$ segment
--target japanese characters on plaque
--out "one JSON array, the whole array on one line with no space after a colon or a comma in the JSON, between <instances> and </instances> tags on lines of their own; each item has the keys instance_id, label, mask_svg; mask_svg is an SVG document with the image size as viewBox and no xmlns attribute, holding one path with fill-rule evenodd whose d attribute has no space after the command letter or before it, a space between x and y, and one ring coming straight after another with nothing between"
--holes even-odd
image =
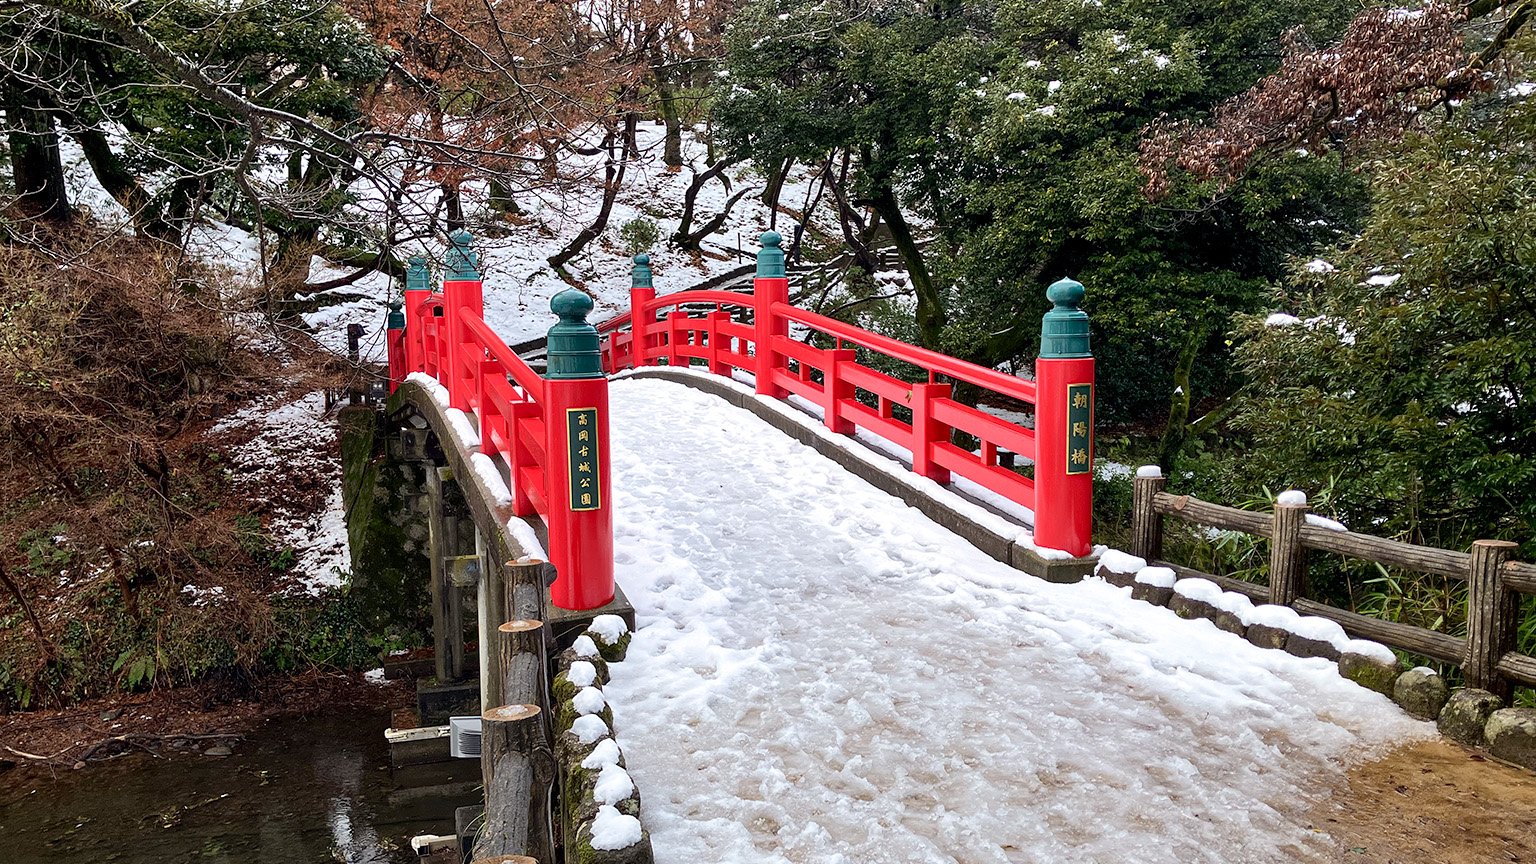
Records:
<instances>
[{"instance_id":1,"label":"japanese characters on plaque","mask_svg":"<svg viewBox=\"0 0 1536 864\"><path fill-rule=\"evenodd\" d=\"M598 464L598 438L597 434L598 414L596 407L567 409L567 420L570 496L570 509L574 511L598 510L601 506Z\"/></svg>"},{"instance_id":2,"label":"japanese characters on plaque","mask_svg":"<svg viewBox=\"0 0 1536 864\"><path fill-rule=\"evenodd\" d=\"M1091 473L1092 467L1093 384L1088 383L1069 385L1067 389L1068 406L1067 419L1067 433L1066 474L1071 475Z\"/></svg>"}]
</instances>

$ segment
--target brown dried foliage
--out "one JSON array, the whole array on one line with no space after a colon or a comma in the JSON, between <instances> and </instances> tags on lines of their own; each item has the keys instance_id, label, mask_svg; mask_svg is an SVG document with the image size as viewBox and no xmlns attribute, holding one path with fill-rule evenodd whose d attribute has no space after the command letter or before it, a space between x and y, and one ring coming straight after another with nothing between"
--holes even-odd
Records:
<instances>
[{"instance_id":1,"label":"brown dried foliage","mask_svg":"<svg viewBox=\"0 0 1536 864\"><path fill-rule=\"evenodd\" d=\"M1176 170L1224 189L1239 179L1258 158L1283 148L1304 147L1320 152L1396 136L1428 107L1444 100L1461 98L1487 85L1486 78L1468 67L1460 27L1465 18L1459 6L1436 2L1410 10L1376 8L1358 14L1337 44L1322 50L1309 45L1301 31L1291 30L1284 38L1284 55L1279 70L1218 107L1208 123L1162 118L1150 125L1140 147L1140 167L1148 197L1156 199L1170 194Z\"/></svg>"},{"instance_id":2,"label":"brown dried foliage","mask_svg":"<svg viewBox=\"0 0 1536 864\"><path fill-rule=\"evenodd\" d=\"M438 148L420 147L427 162L412 170L435 182L456 184L464 180L516 173L543 152L580 137L580 132L613 116L642 71L624 45L591 28L578 3L552 2L493 3L488 0L354 0L349 7L376 36L398 52L385 85L368 99L365 107L378 126L424 142L439 142Z\"/></svg>"},{"instance_id":3,"label":"brown dried foliage","mask_svg":"<svg viewBox=\"0 0 1536 864\"><path fill-rule=\"evenodd\" d=\"M174 246L119 236L79 239L78 227L33 246L13 244L0 249L0 617L20 611L19 625L0 636L0 658L13 682L33 680L33 702L82 696L80 670L109 668L116 655L82 656L78 652L115 652L113 633L149 631L159 645L172 633L202 632L232 644L237 664L254 665L258 631L272 626L266 600L275 574L244 546L223 470L203 436L209 421L265 389L278 370L265 338L237 324L230 310L251 308L254 298L237 296L216 274L187 262ZM185 584L230 586L230 600L190 621L175 618ZM84 650L76 638L66 672L59 651L66 629L83 624L91 634ZM281 375L304 378L320 361L289 352ZM62 566L38 566L35 556L42 546L67 555L65 582L54 579ZM18 700L14 692L4 692L0 706Z\"/></svg>"}]
</instances>

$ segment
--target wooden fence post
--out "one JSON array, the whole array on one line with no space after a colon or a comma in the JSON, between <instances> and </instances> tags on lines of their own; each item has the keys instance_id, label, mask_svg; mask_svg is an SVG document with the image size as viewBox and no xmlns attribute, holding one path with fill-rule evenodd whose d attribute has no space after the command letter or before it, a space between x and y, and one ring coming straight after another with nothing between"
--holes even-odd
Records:
<instances>
[{"instance_id":1,"label":"wooden fence post","mask_svg":"<svg viewBox=\"0 0 1536 864\"><path fill-rule=\"evenodd\" d=\"M552 844L548 830L548 788L553 779L554 764L545 739L542 710L536 705L505 705L482 712L482 771L486 806L484 822L475 844L473 858L523 853L540 861L550 861Z\"/></svg>"},{"instance_id":2,"label":"wooden fence post","mask_svg":"<svg viewBox=\"0 0 1536 864\"><path fill-rule=\"evenodd\" d=\"M465 506L450 468L429 465L426 473L429 509L428 530L435 670L438 681L445 683L461 680L464 674L463 610L459 591L452 579L452 564L473 536L466 529L473 530L473 523L463 512Z\"/></svg>"},{"instance_id":3,"label":"wooden fence post","mask_svg":"<svg viewBox=\"0 0 1536 864\"><path fill-rule=\"evenodd\" d=\"M1154 508L1156 494L1165 490L1167 481L1160 471L1152 473L1158 466L1145 466L1138 470L1133 480L1133 497L1131 535L1131 554L1148 561L1163 559L1163 518Z\"/></svg>"},{"instance_id":4,"label":"wooden fence post","mask_svg":"<svg viewBox=\"0 0 1536 864\"><path fill-rule=\"evenodd\" d=\"M1465 656L1462 666L1467 686L1487 690L1508 701L1512 691L1512 683L1499 672L1497 666L1500 658L1513 649L1519 614L1518 596L1503 585L1499 572L1505 561L1510 559L1518 543L1496 540L1478 540L1472 545L1468 581L1469 590L1467 611L1468 633Z\"/></svg>"},{"instance_id":5,"label":"wooden fence post","mask_svg":"<svg viewBox=\"0 0 1536 864\"><path fill-rule=\"evenodd\" d=\"M1282 494L1275 504L1272 518L1269 583L1269 600L1271 604L1290 606L1294 601L1305 594L1306 560L1307 551L1300 543L1300 533L1309 509L1303 495L1300 504L1285 499L1287 495Z\"/></svg>"},{"instance_id":6,"label":"wooden fence post","mask_svg":"<svg viewBox=\"0 0 1536 864\"><path fill-rule=\"evenodd\" d=\"M482 711L511 701L503 692L504 670L496 628L507 619L507 605L508 593L504 588L502 567L487 556L482 537L477 530L477 553L481 558L482 575L477 588L478 644Z\"/></svg>"}]
</instances>

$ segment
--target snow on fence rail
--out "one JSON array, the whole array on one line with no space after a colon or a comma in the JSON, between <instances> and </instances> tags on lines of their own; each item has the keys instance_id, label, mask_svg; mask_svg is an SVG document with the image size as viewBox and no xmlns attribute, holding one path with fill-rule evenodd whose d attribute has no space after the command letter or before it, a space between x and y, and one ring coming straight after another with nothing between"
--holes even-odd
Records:
<instances>
[{"instance_id":1,"label":"snow on fence rail","mask_svg":"<svg viewBox=\"0 0 1536 864\"><path fill-rule=\"evenodd\" d=\"M1509 560L1518 545L1509 541L1477 540L1469 553L1427 547L1356 533L1310 514L1304 495L1286 492L1277 501L1271 515L1247 511L1165 492L1166 479L1154 469L1139 471L1133 482L1131 554L1184 576L1203 578L1249 597L1336 622L1353 635L1462 667L1468 686L1489 691L1507 700L1515 682L1536 686L1536 659L1513 651L1520 620L1519 594L1536 595L1536 565ZM1323 551L1409 570L1435 574L1468 582L1467 615L1468 637L1462 638L1420 627L1378 620L1306 598L1307 551ZM1162 560L1163 518L1167 515L1195 524L1266 537L1270 540L1270 580L1267 588L1227 577L1205 573Z\"/></svg>"},{"instance_id":2,"label":"snow on fence rail","mask_svg":"<svg viewBox=\"0 0 1536 864\"><path fill-rule=\"evenodd\" d=\"M728 377L739 371L752 375L758 395L782 400L793 394L818 406L829 429L849 435L859 426L911 452L912 471L944 484L959 475L1035 512L1035 544L1083 557L1091 552L1094 362L1089 350L1087 315L1078 308L1084 296L1083 286L1069 279L1052 284L1047 295L1055 307L1044 316L1042 346L1033 382L908 344L789 304L780 235L763 233L752 295L707 289L656 296L647 256L635 256L630 311L597 326L603 337L603 369L608 372L648 365L690 366L698 361L714 374ZM1034 406L1037 420L1033 429L990 415L954 398L954 386L963 384ZM859 362L859 349L921 369L928 379L913 384ZM1034 477L1025 476L1003 465L1009 452L1034 464ZM958 431L980 443L974 452L953 443ZM790 338L791 327L806 334L806 339Z\"/></svg>"},{"instance_id":3,"label":"snow on fence rail","mask_svg":"<svg viewBox=\"0 0 1536 864\"><path fill-rule=\"evenodd\" d=\"M451 234L447 273L440 293L432 291L424 261L413 259L408 273L403 312L391 312L389 342L391 392L415 373L432 377L445 388L450 418L473 415L479 426L465 446L477 446L481 454L504 461L512 511L517 516L542 515L548 527L550 557L558 575L550 597L561 609L586 610L604 606L614 598L607 380L600 367L595 329L584 319L594 304L580 291L566 290L551 300L551 309L562 319L549 332L549 366L541 377L500 338L484 320L481 278L468 231Z\"/></svg>"}]
</instances>

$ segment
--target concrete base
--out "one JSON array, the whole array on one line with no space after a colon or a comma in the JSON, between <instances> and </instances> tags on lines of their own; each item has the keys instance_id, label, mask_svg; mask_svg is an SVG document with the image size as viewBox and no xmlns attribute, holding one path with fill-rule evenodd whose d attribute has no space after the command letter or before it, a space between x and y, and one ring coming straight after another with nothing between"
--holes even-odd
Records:
<instances>
[{"instance_id":1,"label":"concrete base","mask_svg":"<svg viewBox=\"0 0 1536 864\"><path fill-rule=\"evenodd\" d=\"M386 729L385 735L390 751L391 768L396 769L445 761L449 758L449 727L445 725L407 729Z\"/></svg>"},{"instance_id":2,"label":"concrete base","mask_svg":"<svg viewBox=\"0 0 1536 864\"><path fill-rule=\"evenodd\" d=\"M546 623L559 650L564 650L598 615L616 615L623 619L631 632L636 626L634 609L620 586L615 585L615 598L608 604L596 609L579 611L562 609L554 605L546 593Z\"/></svg>"},{"instance_id":3,"label":"concrete base","mask_svg":"<svg viewBox=\"0 0 1536 864\"><path fill-rule=\"evenodd\" d=\"M382 661L385 678L389 680L395 680L403 678L426 678L435 675L435 652L430 646L411 650L409 654L396 657L387 657ZM464 660L466 669L478 668L478 652L466 650Z\"/></svg>"},{"instance_id":4,"label":"concrete base","mask_svg":"<svg viewBox=\"0 0 1536 864\"><path fill-rule=\"evenodd\" d=\"M477 717L481 712L480 690L478 680L451 684L427 684L419 681L417 688L417 709L420 722L426 726L446 725L450 716L472 715Z\"/></svg>"},{"instance_id":5,"label":"concrete base","mask_svg":"<svg viewBox=\"0 0 1536 864\"><path fill-rule=\"evenodd\" d=\"M455 826L459 841L459 849L468 851L473 849L480 827L483 823L484 805L471 805L457 808L455 812Z\"/></svg>"},{"instance_id":6,"label":"concrete base","mask_svg":"<svg viewBox=\"0 0 1536 864\"><path fill-rule=\"evenodd\" d=\"M1008 563L1013 567L1049 582L1058 583L1077 583L1092 574L1098 562L1092 558L1045 558L1035 550L1020 546L1016 544L1010 544Z\"/></svg>"}]
</instances>

